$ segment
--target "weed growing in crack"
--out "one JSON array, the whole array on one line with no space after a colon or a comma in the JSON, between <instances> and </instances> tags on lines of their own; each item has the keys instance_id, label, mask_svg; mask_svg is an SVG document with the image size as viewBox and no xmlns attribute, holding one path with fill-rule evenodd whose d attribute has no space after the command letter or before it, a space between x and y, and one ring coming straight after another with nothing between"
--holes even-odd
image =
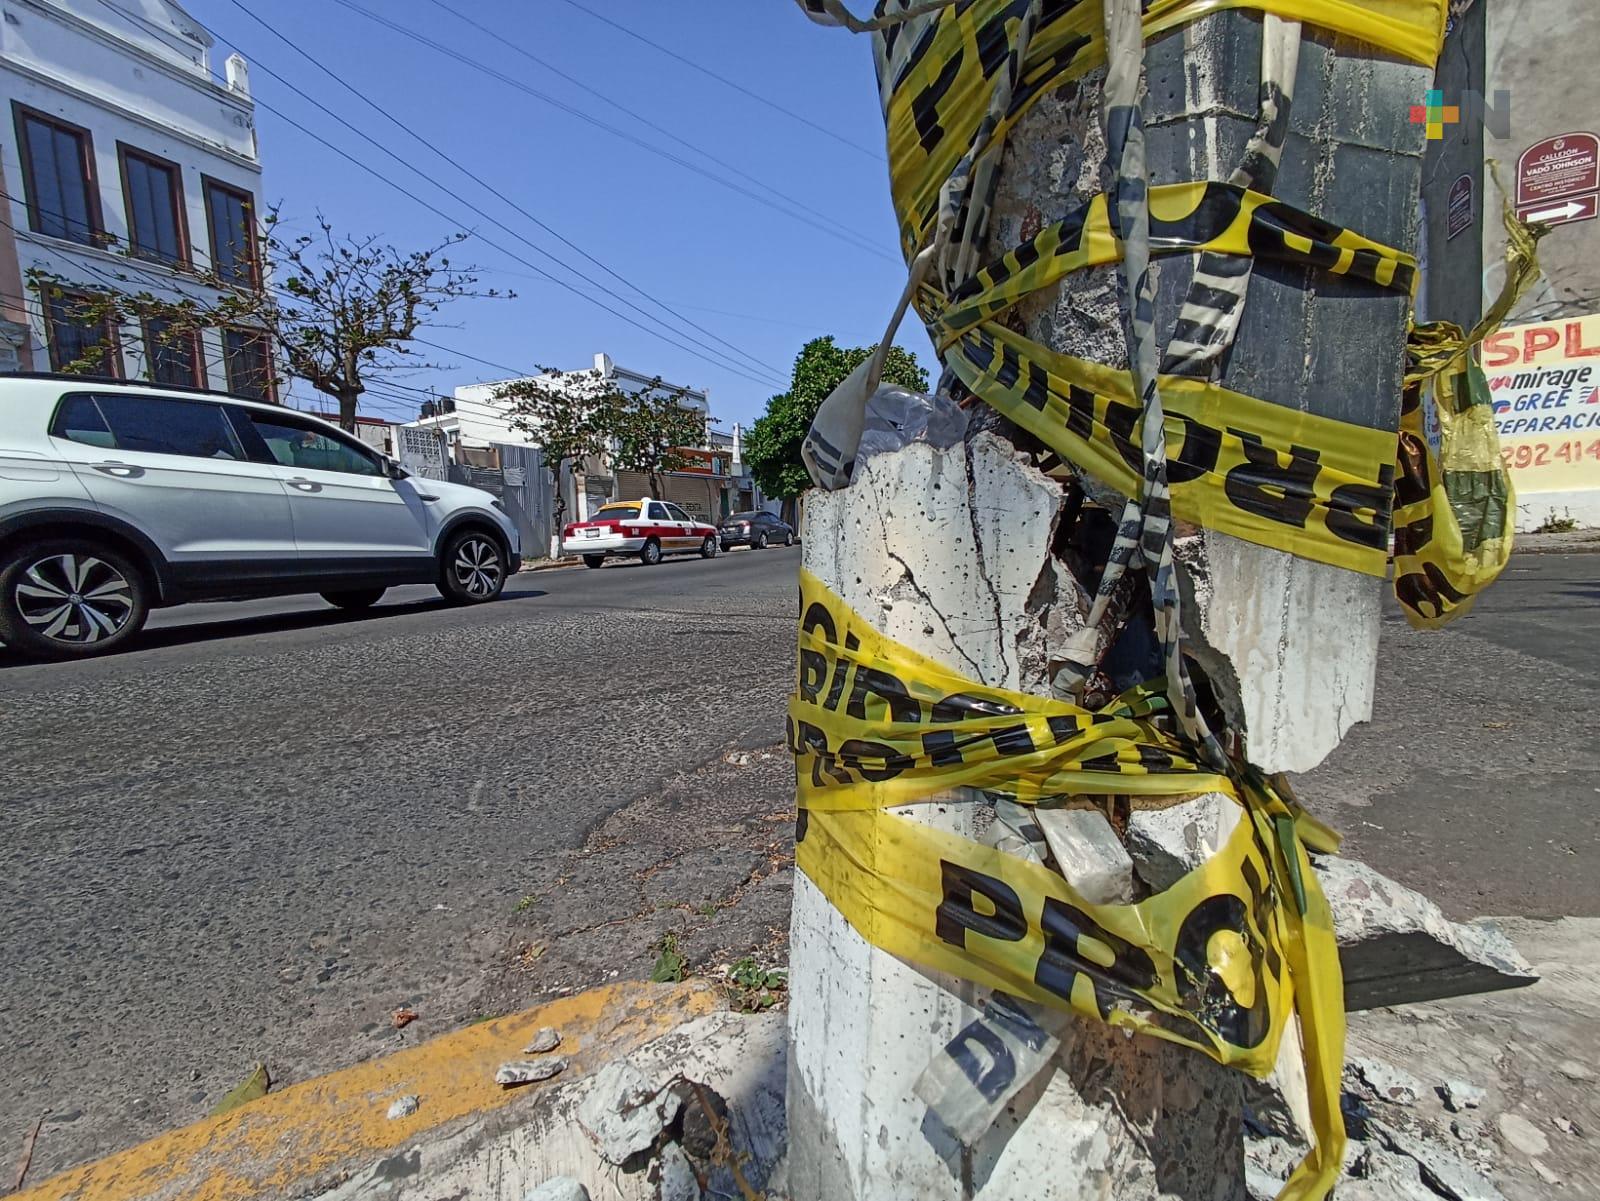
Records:
<instances>
[{"instance_id":1,"label":"weed growing in crack","mask_svg":"<svg viewBox=\"0 0 1600 1201\"><path fill-rule=\"evenodd\" d=\"M679 949L676 933L667 932L655 946L658 956L650 978L652 982L682 982L687 974L687 960Z\"/></svg>"},{"instance_id":2,"label":"weed growing in crack","mask_svg":"<svg viewBox=\"0 0 1600 1201\"><path fill-rule=\"evenodd\" d=\"M787 985L787 973L782 969L762 968L752 956L743 956L727 968L727 984L731 1002L735 1009L742 1012L757 1012L769 1008L778 1002Z\"/></svg>"}]
</instances>

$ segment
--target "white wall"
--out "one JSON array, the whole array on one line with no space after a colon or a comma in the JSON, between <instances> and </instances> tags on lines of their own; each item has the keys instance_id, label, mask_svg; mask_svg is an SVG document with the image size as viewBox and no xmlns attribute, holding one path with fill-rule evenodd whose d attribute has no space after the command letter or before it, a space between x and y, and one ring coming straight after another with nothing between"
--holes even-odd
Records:
<instances>
[{"instance_id":1,"label":"white wall","mask_svg":"<svg viewBox=\"0 0 1600 1201\"><path fill-rule=\"evenodd\" d=\"M165 37L130 18L119 18L96 0L0 0L0 160L10 195L3 217L14 228L21 271L36 267L83 283L86 288L117 286L171 296L204 292L177 270L129 259L116 251L127 246L128 228L117 143L179 164L191 258L202 270L210 265L209 230L202 189L202 175L251 194L260 212L261 179L251 99L210 79L208 37L188 38L179 31L187 22L181 11L161 0L110 0L114 5L172 32ZM103 227L116 241L105 251L29 231L13 101L89 130ZM134 378L145 372L141 331L123 330L123 373ZM219 333L205 338L208 385L225 388ZM37 299L29 297L36 369L49 367Z\"/></svg>"},{"instance_id":2,"label":"white wall","mask_svg":"<svg viewBox=\"0 0 1600 1201\"><path fill-rule=\"evenodd\" d=\"M504 380L457 387L454 391L456 411L433 418L425 418L411 424L437 426L456 431L458 439L470 445L485 445L492 442L535 446L540 445L537 436L512 428L509 421L509 406L495 399L495 394L509 384L521 380ZM608 355L596 354L594 370L613 381L620 392L639 394L654 378L616 366ZM683 403L709 417L708 392L689 390L684 394ZM673 392L680 391L679 385L663 382L661 390ZM547 381L549 376L532 377Z\"/></svg>"}]
</instances>

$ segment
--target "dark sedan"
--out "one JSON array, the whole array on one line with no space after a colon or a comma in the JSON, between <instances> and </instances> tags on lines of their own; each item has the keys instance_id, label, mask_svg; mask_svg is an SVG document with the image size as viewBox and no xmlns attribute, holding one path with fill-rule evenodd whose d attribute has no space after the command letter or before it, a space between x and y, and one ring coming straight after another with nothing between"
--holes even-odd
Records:
<instances>
[{"instance_id":1,"label":"dark sedan","mask_svg":"<svg viewBox=\"0 0 1600 1201\"><path fill-rule=\"evenodd\" d=\"M719 531L721 548L724 552L734 546L747 545L754 549L759 550L773 544L792 545L794 538L794 529L774 515L763 511L750 511L733 514L723 519Z\"/></svg>"}]
</instances>

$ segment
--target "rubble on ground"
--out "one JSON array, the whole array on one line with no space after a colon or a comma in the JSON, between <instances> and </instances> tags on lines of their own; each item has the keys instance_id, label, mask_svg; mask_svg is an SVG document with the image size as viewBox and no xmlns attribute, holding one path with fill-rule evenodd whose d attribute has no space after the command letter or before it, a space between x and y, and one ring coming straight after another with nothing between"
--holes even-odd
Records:
<instances>
[{"instance_id":1,"label":"rubble on ground","mask_svg":"<svg viewBox=\"0 0 1600 1201\"><path fill-rule=\"evenodd\" d=\"M548 1026L540 1029L523 1051L524 1054L543 1054L553 1051L560 1045L561 1039L559 1032Z\"/></svg>"},{"instance_id":2,"label":"rubble on ground","mask_svg":"<svg viewBox=\"0 0 1600 1201\"><path fill-rule=\"evenodd\" d=\"M547 1180L524 1194L523 1201L590 1201L590 1194L583 1184L570 1177L557 1177Z\"/></svg>"},{"instance_id":3,"label":"rubble on ground","mask_svg":"<svg viewBox=\"0 0 1600 1201\"><path fill-rule=\"evenodd\" d=\"M508 1087L548 1080L563 1071L568 1062L560 1057L535 1061L513 1061L502 1064L495 1073L495 1082Z\"/></svg>"},{"instance_id":4,"label":"rubble on ground","mask_svg":"<svg viewBox=\"0 0 1600 1201\"><path fill-rule=\"evenodd\" d=\"M417 1095L412 1094L402 1096L393 1101L389 1107L386 1115L388 1120L396 1120L411 1116L418 1112L420 1101Z\"/></svg>"}]
</instances>

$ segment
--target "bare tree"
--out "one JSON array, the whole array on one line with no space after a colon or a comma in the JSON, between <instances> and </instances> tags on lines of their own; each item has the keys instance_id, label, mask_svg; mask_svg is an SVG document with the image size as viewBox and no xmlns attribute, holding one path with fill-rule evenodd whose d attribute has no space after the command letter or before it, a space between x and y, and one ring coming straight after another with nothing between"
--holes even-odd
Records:
<instances>
[{"instance_id":1,"label":"bare tree","mask_svg":"<svg viewBox=\"0 0 1600 1201\"><path fill-rule=\"evenodd\" d=\"M510 296L494 289L480 289L476 268L454 266L445 252L471 235L458 233L427 249L407 252L382 243L374 236L339 235L324 217L317 217L318 233L291 237L280 233L276 210L265 219L259 240L261 267L247 278L207 270L186 279L215 294L162 295L134 285L145 281L119 272L118 281L130 284L127 290L90 287L51 273L30 271L30 282L42 295L72 297L71 318L90 325L159 321L162 341L172 346L209 328L253 330L265 337L289 373L337 401L341 427L353 431L359 398L376 376L431 366L411 350L411 343L447 303L460 298ZM65 370L87 374L103 370L103 351L92 350Z\"/></svg>"}]
</instances>

